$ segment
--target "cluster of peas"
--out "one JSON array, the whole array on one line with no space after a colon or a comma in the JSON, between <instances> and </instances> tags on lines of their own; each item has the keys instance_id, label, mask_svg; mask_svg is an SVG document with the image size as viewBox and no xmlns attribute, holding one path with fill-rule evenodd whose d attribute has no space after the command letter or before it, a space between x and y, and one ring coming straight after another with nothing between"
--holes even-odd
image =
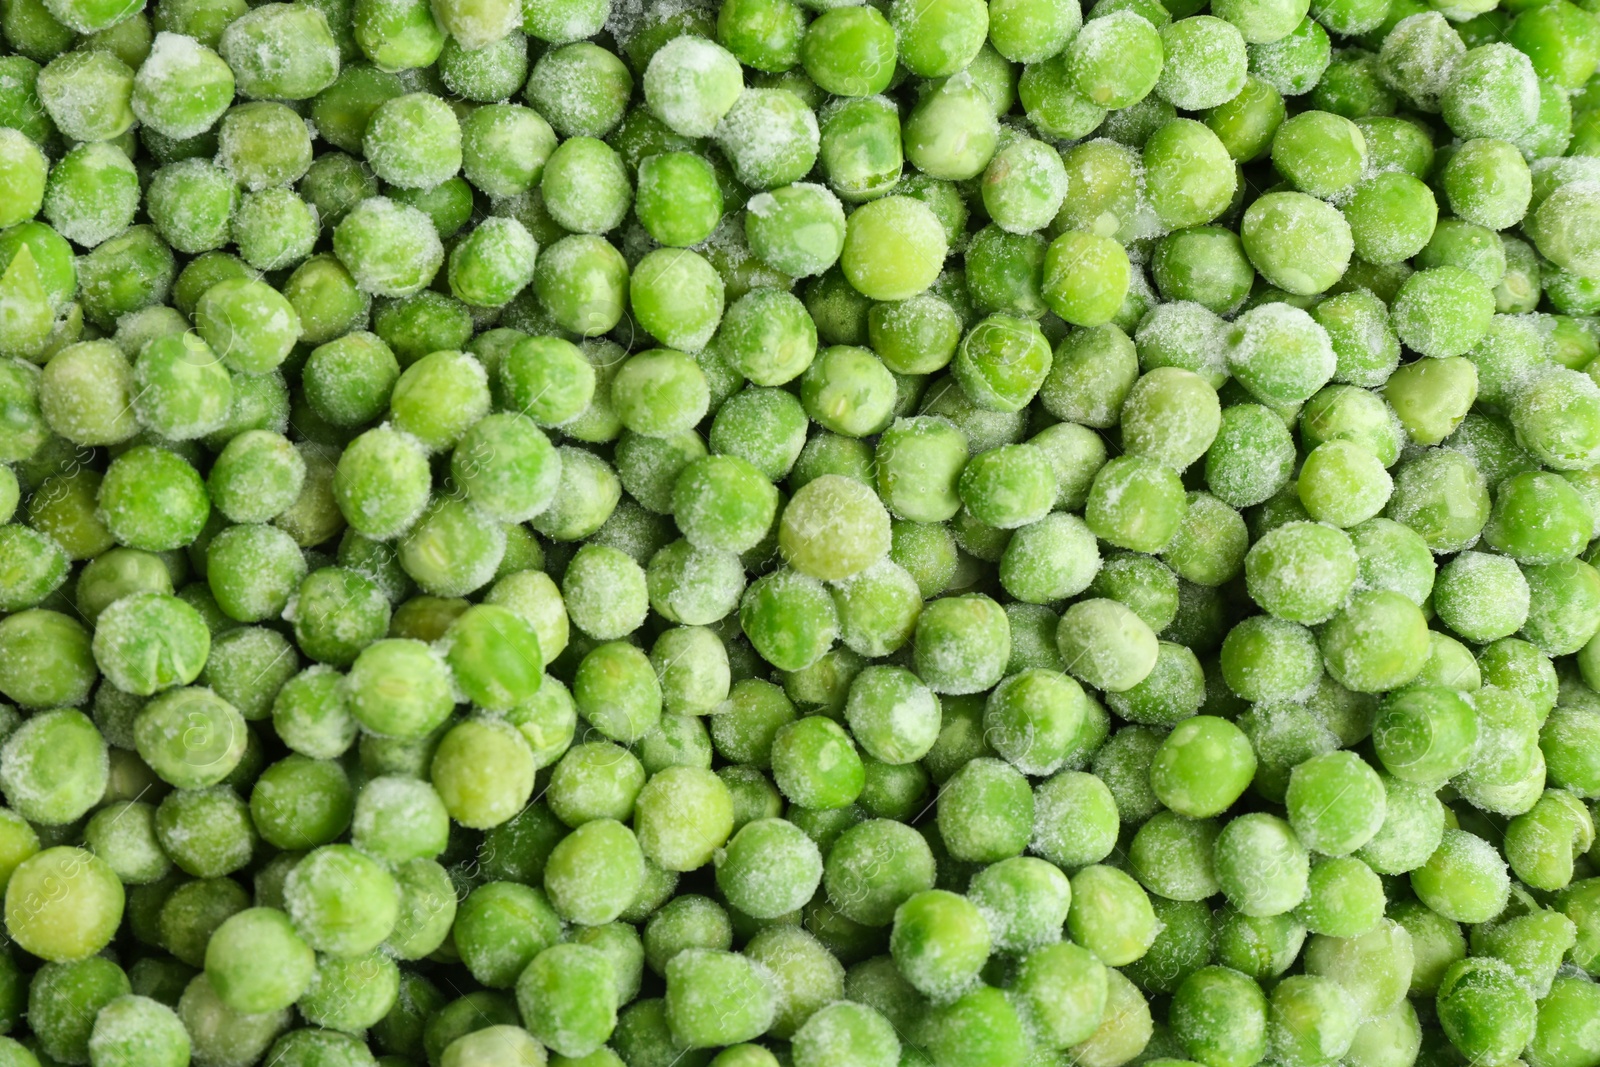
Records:
<instances>
[{"instance_id":1,"label":"cluster of peas","mask_svg":"<svg viewBox=\"0 0 1600 1067\"><path fill-rule=\"evenodd\" d=\"M755 0L156 0L0 0L0 695L1 886L0 1067L1252 1067L1600 1067L1600 539L1600 2L1585 0L1173 0Z\"/></svg>"}]
</instances>

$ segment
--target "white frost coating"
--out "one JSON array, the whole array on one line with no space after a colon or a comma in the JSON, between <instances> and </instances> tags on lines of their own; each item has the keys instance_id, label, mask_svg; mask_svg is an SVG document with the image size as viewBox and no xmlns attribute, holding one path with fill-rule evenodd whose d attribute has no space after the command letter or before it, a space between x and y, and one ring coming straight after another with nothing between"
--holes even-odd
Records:
<instances>
[{"instance_id":1,"label":"white frost coating","mask_svg":"<svg viewBox=\"0 0 1600 1067\"><path fill-rule=\"evenodd\" d=\"M1226 379L1226 325L1220 316L1193 300L1157 304L1140 322L1134 337L1142 369L1147 370L1157 366L1172 366L1192 371L1216 385Z\"/></svg>"},{"instance_id":2,"label":"white frost coating","mask_svg":"<svg viewBox=\"0 0 1600 1067\"><path fill-rule=\"evenodd\" d=\"M43 204L43 214L60 234L77 244L92 248L129 229L137 210L140 196L138 172L125 153L112 142L91 142L76 146L52 168Z\"/></svg>"},{"instance_id":3,"label":"white frost coating","mask_svg":"<svg viewBox=\"0 0 1600 1067\"><path fill-rule=\"evenodd\" d=\"M1288 403L1306 400L1332 378L1337 362L1328 333L1304 310L1283 302L1271 302L1247 311L1236 319L1230 332L1227 359L1229 368L1253 394L1270 402Z\"/></svg>"},{"instance_id":4,"label":"white frost coating","mask_svg":"<svg viewBox=\"0 0 1600 1067\"><path fill-rule=\"evenodd\" d=\"M1432 11L1403 18L1383 41L1378 58L1378 74L1386 84L1408 98L1419 110L1436 113L1440 110L1440 99L1450 79L1454 66L1466 52L1466 47L1459 35L1441 13Z\"/></svg>"},{"instance_id":5,"label":"white frost coating","mask_svg":"<svg viewBox=\"0 0 1600 1067\"><path fill-rule=\"evenodd\" d=\"M778 183L772 179L787 177L790 171L798 171L797 177L809 171L816 158L820 145L820 130L816 116L797 95L786 89L746 89L717 124L713 135L730 159L741 182L755 188L765 188Z\"/></svg>"},{"instance_id":6,"label":"white frost coating","mask_svg":"<svg viewBox=\"0 0 1600 1067\"><path fill-rule=\"evenodd\" d=\"M1264 80L1287 95L1309 91L1322 71L1314 70L1309 84L1303 85L1281 73L1273 77L1273 53L1285 51L1270 45L1253 47L1248 54L1243 36L1233 24L1211 16L1201 18L1185 19L1168 27L1162 36L1168 52L1155 90L1176 107L1185 110L1201 110L1217 106L1232 99L1241 91L1252 68ZM1283 44L1292 45L1298 35L1291 35ZM1254 54L1257 47L1264 53L1261 60ZM1328 54L1325 46L1322 53L1325 68Z\"/></svg>"},{"instance_id":7,"label":"white frost coating","mask_svg":"<svg viewBox=\"0 0 1600 1067\"><path fill-rule=\"evenodd\" d=\"M523 26L533 36L554 45L561 45L594 36L603 28L608 28L608 20L614 17L612 0L555 0L555 2L545 2L523 5ZM639 0L623 0L619 8L639 7ZM622 35L617 34L617 40L623 40Z\"/></svg>"},{"instance_id":8,"label":"white frost coating","mask_svg":"<svg viewBox=\"0 0 1600 1067\"><path fill-rule=\"evenodd\" d=\"M1463 139L1478 137L1515 138L1524 133L1538 119L1540 103L1539 81L1530 58L1507 43L1497 42L1472 49L1455 63L1441 101L1443 115L1453 132Z\"/></svg>"},{"instance_id":9,"label":"white frost coating","mask_svg":"<svg viewBox=\"0 0 1600 1067\"><path fill-rule=\"evenodd\" d=\"M651 59L643 77L643 89L648 106L671 130L688 137L708 137L744 90L742 67L737 59L720 45L696 36L684 35L667 42Z\"/></svg>"},{"instance_id":10,"label":"white frost coating","mask_svg":"<svg viewBox=\"0 0 1600 1067\"><path fill-rule=\"evenodd\" d=\"M399 204L385 197L371 197L356 205L334 231L334 250L361 290L377 295L410 296L426 286L445 259L443 245L429 215L416 208Z\"/></svg>"},{"instance_id":11,"label":"white frost coating","mask_svg":"<svg viewBox=\"0 0 1600 1067\"><path fill-rule=\"evenodd\" d=\"M149 55L136 73L131 105L138 120L160 133L177 141L193 137L210 128L232 103L234 83L232 72L217 53L189 36L163 31L156 34ZM188 124L165 121L170 115L169 109L153 106L175 94L192 105L198 95L197 84L218 104L213 109L197 115Z\"/></svg>"}]
</instances>

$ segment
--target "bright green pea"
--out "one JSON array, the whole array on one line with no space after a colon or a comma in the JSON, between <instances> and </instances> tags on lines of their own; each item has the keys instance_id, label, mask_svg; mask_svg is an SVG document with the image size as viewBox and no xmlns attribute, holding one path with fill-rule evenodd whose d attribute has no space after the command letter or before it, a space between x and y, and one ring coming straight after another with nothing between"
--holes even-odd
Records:
<instances>
[{"instance_id":1,"label":"bright green pea","mask_svg":"<svg viewBox=\"0 0 1600 1067\"><path fill-rule=\"evenodd\" d=\"M1270 192L1250 205L1240 223L1240 235L1246 252L1255 268L1270 282L1291 293L1308 296L1328 290L1347 269L1354 246L1351 225L1336 208L1301 192Z\"/></svg>"}]
</instances>

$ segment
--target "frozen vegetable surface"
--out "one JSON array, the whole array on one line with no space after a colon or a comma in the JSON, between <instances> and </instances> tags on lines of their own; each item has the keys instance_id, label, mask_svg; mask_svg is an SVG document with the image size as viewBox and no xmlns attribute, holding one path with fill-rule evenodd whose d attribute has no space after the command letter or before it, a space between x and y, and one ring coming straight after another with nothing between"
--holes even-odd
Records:
<instances>
[{"instance_id":1,"label":"frozen vegetable surface","mask_svg":"<svg viewBox=\"0 0 1600 1067\"><path fill-rule=\"evenodd\" d=\"M1600 1067L1600 0L70 0L0 0L0 1067Z\"/></svg>"}]
</instances>

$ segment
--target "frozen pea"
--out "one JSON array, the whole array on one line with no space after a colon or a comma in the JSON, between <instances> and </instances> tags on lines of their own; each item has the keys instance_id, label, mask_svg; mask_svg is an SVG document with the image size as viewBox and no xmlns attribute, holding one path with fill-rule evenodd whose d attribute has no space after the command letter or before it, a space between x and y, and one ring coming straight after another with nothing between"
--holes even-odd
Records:
<instances>
[{"instance_id":1,"label":"frozen pea","mask_svg":"<svg viewBox=\"0 0 1600 1067\"><path fill-rule=\"evenodd\" d=\"M1206 479L1212 493L1235 508L1264 502L1286 484L1292 470L1294 453L1292 438L1280 418L1268 409L1257 404L1238 404L1223 409L1217 434L1206 455Z\"/></svg>"},{"instance_id":2,"label":"frozen pea","mask_svg":"<svg viewBox=\"0 0 1600 1067\"><path fill-rule=\"evenodd\" d=\"M88 247L95 247L124 232L133 220L132 203L137 182L127 155L113 142L84 142L70 150L51 170L43 202L43 214L61 235Z\"/></svg>"},{"instance_id":3,"label":"frozen pea","mask_svg":"<svg viewBox=\"0 0 1600 1067\"><path fill-rule=\"evenodd\" d=\"M1518 982L1508 964L1491 958L1459 961L1446 970L1441 980L1438 997L1441 1027L1455 1045L1479 1056L1496 1057L1506 1055L1505 1049L1514 1043L1527 1041L1536 1024L1535 1007L1530 994Z\"/></svg>"},{"instance_id":4,"label":"frozen pea","mask_svg":"<svg viewBox=\"0 0 1600 1067\"><path fill-rule=\"evenodd\" d=\"M1214 387L1220 384L1217 353L1201 340L1205 334L1221 330L1221 323L1198 312L1195 303L1216 314L1225 314L1241 305L1257 275L1235 233L1218 226L1196 226L1167 235L1158 243L1152 265L1156 289L1174 304L1159 304L1139 326L1139 334L1148 331L1153 345L1174 353L1164 362L1204 373ZM1179 321L1201 327L1200 335L1178 325Z\"/></svg>"},{"instance_id":5,"label":"frozen pea","mask_svg":"<svg viewBox=\"0 0 1600 1067\"><path fill-rule=\"evenodd\" d=\"M1306 892L1309 864L1306 849L1288 823L1263 813L1240 816L1228 824L1218 838L1215 857L1217 876L1230 903L1244 914L1262 916L1280 914L1299 904Z\"/></svg>"},{"instance_id":6,"label":"frozen pea","mask_svg":"<svg viewBox=\"0 0 1600 1067\"><path fill-rule=\"evenodd\" d=\"M871 490L850 478L832 474L821 476L800 488L786 506L779 524L779 551L796 571L819 579L838 580L853 576L888 554L890 535L888 513Z\"/></svg>"},{"instance_id":7,"label":"frozen pea","mask_svg":"<svg viewBox=\"0 0 1600 1067\"><path fill-rule=\"evenodd\" d=\"M50 826L73 821L85 814L106 788L109 770L105 741L88 717L77 710L64 708L36 715L12 732L0 753L0 781L13 808L34 823Z\"/></svg>"},{"instance_id":8,"label":"frozen pea","mask_svg":"<svg viewBox=\"0 0 1600 1067\"><path fill-rule=\"evenodd\" d=\"M462 123L462 174L472 186L492 196L511 197L529 193L537 183L556 142L555 134L537 111L511 104L491 104L471 112ZM493 51L492 45L482 51Z\"/></svg>"},{"instance_id":9,"label":"frozen pea","mask_svg":"<svg viewBox=\"0 0 1600 1067\"><path fill-rule=\"evenodd\" d=\"M1347 751L1320 755L1301 764L1291 773L1287 797L1290 821L1308 847L1329 856L1347 855L1364 845L1382 825L1386 809L1384 789L1377 773L1357 757ZM1331 797L1341 798L1336 806Z\"/></svg>"},{"instance_id":10,"label":"frozen pea","mask_svg":"<svg viewBox=\"0 0 1600 1067\"><path fill-rule=\"evenodd\" d=\"M470 893L457 912L454 937L464 962L478 979L491 987L506 988L513 986L524 969L557 939L559 920L541 891L509 882L488 882Z\"/></svg>"},{"instance_id":11,"label":"frozen pea","mask_svg":"<svg viewBox=\"0 0 1600 1067\"><path fill-rule=\"evenodd\" d=\"M516 219L493 217L483 221L451 250L448 276L452 292L466 303L480 307L497 307L505 304L532 281L538 244Z\"/></svg>"},{"instance_id":12,"label":"frozen pea","mask_svg":"<svg viewBox=\"0 0 1600 1067\"><path fill-rule=\"evenodd\" d=\"M1136 551L1157 552L1166 547L1178 531L1187 508L1187 499L1177 474L1170 468L1152 459L1136 455L1124 455L1111 460L1094 476L1085 510L1085 520L1096 535L1116 546Z\"/></svg>"},{"instance_id":13,"label":"frozen pea","mask_svg":"<svg viewBox=\"0 0 1600 1067\"><path fill-rule=\"evenodd\" d=\"M430 778L453 819L465 825L486 829L501 824L517 813L531 795L535 770L533 752L517 728L505 721L486 717L465 720L450 728L441 740L430 769Z\"/></svg>"},{"instance_id":14,"label":"frozen pea","mask_svg":"<svg viewBox=\"0 0 1600 1067\"><path fill-rule=\"evenodd\" d=\"M332 249L351 273L360 289L375 295L406 296L422 290L433 278L445 259L438 233L429 217L417 208L381 196L366 199L357 204L334 229Z\"/></svg>"},{"instance_id":15,"label":"frozen pea","mask_svg":"<svg viewBox=\"0 0 1600 1067\"><path fill-rule=\"evenodd\" d=\"M985 204L996 224L1012 233L1029 233L1040 229L1055 216L1067 191L1067 175L1060 155L1041 142L1022 138L1007 145L998 151L985 170L982 189Z\"/></svg>"},{"instance_id":16,"label":"frozen pea","mask_svg":"<svg viewBox=\"0 0 1600 1067\"><path fill-rule=\"evenodd\" d=\"M1269 405L1294 404L1309 398L1332 376L1337 364L1328 333L1305 312L1284 303L1268 303L1246 312L1235 322L1228 336L1228 367L1235 377L1255 398Z\"/></svg>"},{"instance_id":17,"label":"frozen pea","mask_svg":"<svg viewBox=\"0 0 1600 1067\"><path fill-rule=\"evenodd\" d=\"M698 352L710 341L722 316L725 290L724 282L707 260L694 251L683 249L656 249L635 264L630 281L630 297L634 315L641 327L664 344L688 352ZM698 401L686 398L689 410L693 410Z\"/></svg>"},{"instance_id":18,"label":"frozen pea","mask_svg":"<svg viewBox=\"0 0 1600 1067\"><path fill-rule=\"evenodd\" d=\"M1159 812L1144 823L1134 835L1129 851L1130 871L1149 890L1167 899L1178 900L1197 900L1212 895L1221 889L1214 872L1212 853L1220 827L1214 819L1189 819L1171 812Z\"/></svg>"},{"instance_id":19,"label":"frozen pea","mask_svg":"<svg viewBox=\"0 0 1600 1067\"><path fill-rule=\"evenodd\" d=\"M1523 569L1530 588L1530 612L1522 631L1524 637L1549 655L1562 655L1579 649L1593 635L1590 627L1593 604L1600 595L1600 583L1593 569L1578 559L1549 565L1525 565Z\"/></svg>"},{"instance_id":20,"label":"frozen pea","mask_svg":"<svg viewBox=\"0 0 1600 1067\"><path fill-rule=\"evenodd\" d=\"M900 177L902 166L900 147L895 137L898 132L898 118L894 107L878 96L862 99L846 99L825 110L820 117L820 166L832 189L844 200L855 202L888 192ZM870 154L863 151L863 146L875 150Z\"/></svg>"},{"instance_id":21,"label":"frozen pea","mask_svg":"<svg viewBox=\"0 0 1600 1067\"><path fill-rule=\"evenodd\" d=\"M1446 219L1439 223L1432 238L1416 258L1416 266L1424 269L1442 266L1458 266L1480 276L1491 287L1498 286L1506 271L1504 248L1497 235L1487 228L1457 219Z\"/></svg>"},{"instance_id":22,"label":"frozen pea","mask_svg":"<svg viewBox=\"0 0 1600 1067\"><path fill-rule=\"evenodd\" d=\"M797 181L809 172L817 157L819 132L816 116L801 98L789 90L781 88L750 88L739 94L717 122L712 134L727 155L736 175L743 184L756 189L770 189Z\"/></svg>"},{"instance_id":23,"label":"frozen pea","mask_svg":"<svg viewBox=\"0 0 1600 1067\"><path fill-rule=\"evenodd\" d=\"M306 563L298 545L288 533L275 525L240 525L226 528L211 541L206 552L208 583L224 615L239 622L257 622L280 615L292 594L306 574Z\"/></svg>"},{"instance_id":24,"label":"frozen pea","mask_svg":"<svg viewBox=\"0 0 1600 1067\"><path fill-rule=\"evenodd\" d=\"M1373 692L1396 688L1417 675L1428 655L1425 620L1414 603L1398 594L1382 590L1354 594L1345 608L1334 617L1318 637L1330 673L1338 682L1355 691Z\"/></svg>"},{"instance_id":25,"label":"frozen pea","mask_svg":"<svg viewBox=\"0 0 1600 1067\"><path fill-rule=\"evenodd\" d=\"M1233 1066L1264 1055L1267 1038L1268 1003L1256 983L1237 969L1217 965L1200 968L1182 981L1174 996L1170 1025L1185 1051L1203 1062Z\"/></svg>"},{"instance_id":26,"label":"frozen pea","mask_svg":"<svg viewBox=\"0 0 1600 1067\"><path fill-rule=\"evenodd\" d=\"M1596 394L1572 372L1556 368L1536 377L1516 393L1510 408L1511 419L1522 444L1541 461L1557 470L1582 469L1593 449L1593 422Z\"/></svg>"},{"instance_id":27,"label":"frozen pea","mask_svg":"<svg viewBox=\"0 0 1600 1067\"><path fill-rule=\"evenodd\" d=\"M1357 581L1359 558L1349 538L1334 527L1320 523L1289 522L1261 536L1245 557L1245 575L1252 598L1271 614L1290 621L1309 624L1323 622L1341 608Z\"/></svg>"},{"instance_id":28,"label":"frozen pea","mask_svg":"<svg viewBox=\"0 0 1600 1067\"><path fill-rule=\"evenodd\" d=\"M553 907L563 918L589 926L600 926L617 919L638 896L645 878L645 857L633 832L613 819L595 819L584 823L558 843L550 852L544 872L544 886Z\"/></svg>"},{"instance_id":29,"label":"frozen pea","mask_svg":"<svg viewBox=\"0 0 1600 1067\"><path fill-rule=\"evenodd\" d=\"M906 156L918 170L936 179L959 181L978 176L984 169L998 148L998 125L995 120L993 103L973 79L952 78L945 81L923 97L912 110L904 125Z\"/></svg>"},{"instance_id":30,"label":"frozen pea","mask_svg":"<svg viewBox=\"0 0 1600 1067\"><path fill-rule=\"evenodd\" d=\"M690 542L699 548L738 552L754 547L766 533L776 515L778 493L749 463L731 456L709 456L691 462L681 473L672 492L674 517Z\"/></svg>"},{"instance_id":31,"label":"frozen pea","mask_svg":"<svg viewBox=\"0 0 1600 1067\"><path fill-rule=\"evenodd\" d=\"M282 1010L298 999L310 983L315 967L315 955L293 928L288 916L274 908L249 908L230 917L219 926L207 944L205 969L219 998L233 1010L249 1014Z\"/></svg>"},{"instance_id":32,"label":"frozen pea","mask_svg":"<svg viewBox=\"0 0 1600 1067\"><path fill-rule=\"evenodd\" d=\"M1481 339L1488 328L1494 305L1492 294L1480 278L1460 267L1440 266L1413 274L1401 287L1394 304L1393 312L1397 333L1405 344L1427 356L1440 357L1461 355Z\"/></svg>"},{"instance_id":33,"label":"frozen pea","mask_svg":"<svg viewBox=\"0 0 1600 1067\"><path fill-rule=\"evenodd\" d=\"M1244 792L1255 772L1256 760L1248 740L1239 728L1226 720L1208 716L1197 716L1181 722L1162 743L1151 765L1151 785L1157 796L1170 810L1191 818L1208 818L1224 811Z\"/></svg>"},{"instance_id":34,"label":"frozen pea","mask_svg":"<svg viewBox=\"0 0 1600 1067\"><path fill-rule=\"evenodd\" d=\"M772 749L773 777L780 791L793 802L812 809L825 810L845 807L854 801L864 786L864 769L849 735L831 719L811 715L778 729L774 736Z\"/></svg>"},{"instance_id":35,"label":"frozen pea","mask_svg":"<svg viewBox=\"0 0 1600 1067\"><path fill-rule=\"evenodd\" d=\"M1512 870L1522 882L1534 887L1549 890L1559 889L1570 881L1573 854L1592 841L1592 822L1582 804L1562 790L1548 790L1527 811L1515 817L1507 828L1505 851Z\"/></svg>"},{"instance_id":36,"label":"frozen pea","mask_svg":"<svg viewBox=\"0 0 1600 1067\"><path fill-rule=\"evenodd\" d=\"M517 980L518 1004L531 1032L560 1054L580 1058L595 1050L610 1035L616 1022L616 994L611 962L602 949L588 945L572 943L552 946L539 953Z\"/></svg>"},{"instance_id":37,"label":"frozen pea","mask_svg":"<svg viewBox=\"0 0 1600 1067\"><path fill-rule=\"evenodd\" d=\"M427 93L410 93L384 102L372 113L363 140L365 154L378 177L402 188L429 188L449 179L459 171L462 161L462 136L459 121L442 100Z\"/></svg>"},{"instance_id":38,"label":"frozen pea","mask_svg":"<svg viewBox=\"0 0 1600 1067\"><path fill-rule=\"evenodd\" d=\"M1148 456L1181 470L1200 458L1210 446L1220 424L1220 407L1215 398L1215 391L1200 375L1175 367L1159 367L1148 372L1136 382L1124 401L1121 413L1123 447L1131 454Z\"/></svg>"},{"instance_id":39,"label":"frozen pea","mask_svg":"<svg viewBox=\"0 0 1600 1067\"><path fill-rule=\"evenodd\" d=\"M849 217L840 263L852 286L875 300L904 300L926 290L940 271L947 248L943 230L931 209L917 199L893 195L866 204Z\"/></svg>"},{"instance_id":40,"label":"frozen pea","mask_svg":"<svg viewBox=\"0 0 1600 1067\"><path fill-rule=\"evenodd\" d=\"M941 890L927 890L910 898L896 910L890 950L906 979L922 993L932 996L949 996L970 982L976 975L990 952L991 938L988 926L975 904L966 898Z\"/></svg>"},{"instance_id":41,"label":"frozen pea","mask_svg":"<svg viewBox=\"0 0 1600 1067\"><path fill-rule=\"evenodd\" d=\"M652 112L674 131L688 137L710 137L744 91L743 77L738 62L732 54L713 42L691 36L676 39L655 53L644 73L643 88L646 101Z\"/></svg>"},{"instance_id":42,"label":"frozen pea","mask_svg":"<svg viewBox=\"0 0 1600 1067\"><path fill-rule=\"evenodd\" d=\"M1493 847L1482 839L1462 830L1446 829L1439 847L1429 860L1411 873L1411 881L1421 900L1436 912L1457 921L1474 921L1475 917L1498 912L1505 902L1509 884L1505 864Z\"/></svg>"},{"instance_id":43,"label":"frozen pea","mask_svg":"<svg viewBox=\"0 0 1600 1067\"><path fill-rule=\"evenodd\" d=\"M730 835L732 826L731 798L725 785L711 772L700 768L679 766L660 771L647 782L636 803L634 821L640 844L647 858L668 870L692 870L705 864Z\"/></svg>"},{"instance_id":44,"label":"frozen pea","mask_svg":"<svg viewBox=\"0 0 1600 1067\"><path fill-rule=\"evenodd\" d=\"M106 945L122 917L125 895L110 866L91 853L77 848L53 847L34 854L16 867L6 889L6 927L22 948L44 959L57 962L84 959Z\"/></svg>"},{"instance_id":45,"label":"frozen pea","mask_svg":"<svg viewBox=\"0 0 1600 1067\"><path fill-rule=\"evenodd\" d=\"M850 1001L839 1001L822 1008L810 1017L794 1035L792 1042L796 1067L821 1067L825 1064L841 1064L847 1067L884 1067L898 1061L901 1042L891 1022L872 1007Z\"/></svg>"},{"instance_id":46,"label":"frozen pea","mask_svg":"<svg viewBox=\"0 0 1600 1067\"><path fill-rule=\"evenodd\" d=\"M774 918L796 910L812 896L823 875L823 860L817 846L792 824L779 819L769 818L747 823L728 843L725 851L716 861L716 879L732 905L757 918Z\"/></svg>"},{"instance_id":47,"label":"frozen pea","mask_svg":"<svg viewBox=\"0 0 1600 1067\"><path fill-rule=\"evenodd\" d=\"M1036 326L1010 315L999 314L989 316L977 324L961 342L952 365L953 377L974 403L987 410L1010 412L1022 410L1039 390L1051 364L1049 345Z\"/></svg>"},{"instance_id":48,"label":"frozen pea","mask_svg":"<svg viewBox=\"0 0 1600 1067\"><path fill-rule=\"evenodd\" d=\"M774 482L791 472L804 447L809 423L803 406L793 395L783 390L748 386L723 401L713 421L709 441L710 447L720 453L732 454L749 461ZM658 451L664 459L671 459L700 441L680 434L674 442L651 446L636 438L629 454L636 454L641 462ZM641 484L645 471L640 469L636 482L647 497L656 495L659 486Z\"/></svg>"},{"instance_id":49,"label":"frozen pea","mask_svg":"<svg viewBox=\"0 0 1600 1067\"><path fill-rule=\"evenodd\" d=\"M947 781L939 799L938 818L941 834L952 855L962 859L991 862L1019 854L1028 843L1032 830L1034 802L1021 773L1001 760L982 758L969 763Z\"/></svg>"},{"instance_id":50,"label":"frozen pea","mask_svg":"<svg viewBox=\"0 0 1600 1067\"><path fill-rule=\"evenodd\" d=\"M1420 252L1433 234L1437 217L1437 207L1432 191L1410 174L1389 171L1361 181L1343 209L1350 226L1356 254L1366 262L1378 264L1398 263Z\"/></svg>"},{"instance_id":51,"label":"frozen pea","mask_svg":"<svg viewBox=\"0 0 1600 1067\"><path fill-rule=\"evenodd\" d=\"M1523 564L1544 565L1569 559L1586 544L1593 527L1584 521L1589 508L1566 480L1554 475L1530 472L1509 477L1497 487L1494 506L1484 530L1484 539L1489 546Z\"/></svg>"},{"instance_id":52,"label":"frozen pea","mask_svg":"<svg viewBox=\"0 0 1600 1067\"><path fill-rule=\"evenodd\" d=\"M635 211L641 222L654 238L669 246L684 247L697 244L709 237L721 220L723 201L712 166L699 156L688 152L669 152L646 157L639 163ZM746 230L755 228L754 214L747 216Z\"/></svg>"},{"instance_id":53,"label":"frozen pea","mask_svg":"<svg viewBox=\"0 0 1600 1067\"><path fill-rule=\"evenodd\" d=\"M518 340L504 356L493 377L495 394L506 408L524 414L542 427L558 426L579 417L589 405L596 389L597 379L595 368L576 345L557 337L532 337Z\"/></svg>"},{"instance_id":54,"label":"frozen pea","mask_svg":"<svg viewBox=\"0 0 1600 1067\"><path fill-rule=\"evenodd\" d=\"M1091 327L1103 325L1114 320L1128 292L1130 268L1124 250L1112 238L1070 230L1054 240L1046 250L1041 281L1041 296L1051 309L1072 325Z\"/></svg>"},{"instance_id":55,"label":"frozen pea","mask_svg":"<svg viewBox=\"0 0 1600 1067\"><path fill-rule=\"evenodd\" d=\"M1289 292L1304 295L1320 293L1332 286L1347 267L1354 247L1351 226L1337 209L1300 192L1271 192L1254 202L1246 211L1241 223L1241 239L1252 264L1268 281ZM1308 246L1319 249L1315 258L1303 254Z\"/></svg>"}]
</instances>

